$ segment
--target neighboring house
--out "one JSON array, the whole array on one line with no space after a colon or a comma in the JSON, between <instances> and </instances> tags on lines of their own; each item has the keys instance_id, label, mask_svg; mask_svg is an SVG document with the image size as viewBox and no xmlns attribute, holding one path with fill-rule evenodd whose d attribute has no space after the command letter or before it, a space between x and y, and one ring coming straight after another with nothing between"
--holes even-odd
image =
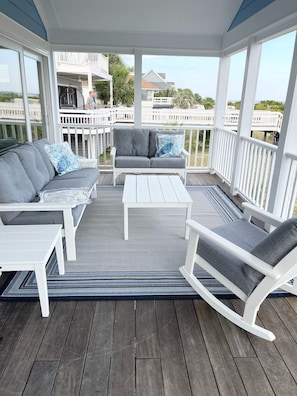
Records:
<instances>
[{"instance_id":1,"label":"neighboring house","mask_svg":"<svg viewBox=\"0 0 297 396\"><path fill-rule=\"evenodd\" d=\"M85 109L85 104L89 94L89 91L92 90L96 81L104 80L110 82L112 93L112 77L109 73L109 67L108 58L102 54L64 52L56 52L56 66L59 100L59 108Z\"/></svg>"},{"instance_id":2,"label":"neighboring house","mask_svg":"<svg viewBox=\"0 0 297 396\"><path fill-rule=\"evenodd\" d=\"M143 73L142 78L142 105L144 106L156 108L168 108L173 107L172 103L172 99L168 97L158 98L154 98L154 93L161 91L167 91L169 94L169 90L175 88L175 82L166 82L166 73L158 73L151 69L148 73Z\"/></svg>"}]
</instances>

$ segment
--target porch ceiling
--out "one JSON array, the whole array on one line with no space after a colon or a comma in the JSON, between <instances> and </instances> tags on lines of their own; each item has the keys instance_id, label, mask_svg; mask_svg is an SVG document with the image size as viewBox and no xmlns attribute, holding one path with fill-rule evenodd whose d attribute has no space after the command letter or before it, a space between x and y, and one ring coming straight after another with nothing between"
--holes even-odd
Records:
<instances>
[{"instance_id":1,"label":"porch ceiling","mask_svg":"<svg viewBox=\"0 0 297 396\"><path fill-rule=\"evenodd\" d=\"M294 18L296 24L297 4L291 0L203 0L121 0L33 0L47 31L48 39L56 50L82 50L106 52L112 50L124 53L132 53L136 49L141 49L146 53L166 53L202 54L219 56L222 50L246 40L250 36L282 21ZM228 31L233 21L237 22Z\"/></svg>"}]
</instances>

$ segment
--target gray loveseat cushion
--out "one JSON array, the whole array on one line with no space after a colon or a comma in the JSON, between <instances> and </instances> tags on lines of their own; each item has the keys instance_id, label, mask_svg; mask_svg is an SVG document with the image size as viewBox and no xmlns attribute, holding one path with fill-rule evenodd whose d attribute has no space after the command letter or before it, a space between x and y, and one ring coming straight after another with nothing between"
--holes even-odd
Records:
<instances>
[{"instance_id":1,"label":"gray loveseat cushion","mask_svg":"<svg viewBox=\"0 0 297 396\"><path fill-rule=\"evenodd\" d=\"M29 202L34 199L36 195L36 191L27 174L17 154L13 152L9 152L0 157L0 203L10 203ZM1 212L1 218L4 224L8 223L17 216L20 212Z\"/></svg>"},{"instance_id":2,"label":"gray loveseat cushion","mask_svg":"<svg viewBox=\"0 0 297 396\"><path fill-rule=\"evenodd\" d=\"M138 156L117 156L115 162L115 167L118 168L150 168L150 160L148 157Z\"/></svg>"},{"instance_id":3,"label":"gray loveseat cushion","mask_svg":"<svg viewBox=\"0 0 297 396\"><path fill-rule=\"evenodd\" d=\"M181 168L181 169L185 168L185 159L181 157L160 157L162 158L156 157L152 157L150 160L150 167L153 168Z\"/></svg>"},{"instance_id":4,"label":"gray loveseat cushion","mask_svg":"<svg viewBox=\"0 0 297 396\"><path fill-rule=\"evenodd\" d=\"M149 138L149 129L137 128L114 128L113 131L114 141L117 152L116 153L117 156L141 156L146 157L148 156Z\"/></svg>"},{"instance_id":5,"label":"gray loveseat cushion","mask_svg":"<svg viewBox=\"0 0 297 396\"><path fill-rule=\"evenodd\" d=\"M256 285L253 280L247 277L244 269L246 264L213 243L208 242L202 237L200 236L198 246L197 253L207 261L215 268L233 283L235 284L248 295L250 295ZM267 233L251 223L244 219L240 219L235 221L213 229L213 231L244 249L250 252L260 241L267 237Z\"/></svg>"}]
</instances>

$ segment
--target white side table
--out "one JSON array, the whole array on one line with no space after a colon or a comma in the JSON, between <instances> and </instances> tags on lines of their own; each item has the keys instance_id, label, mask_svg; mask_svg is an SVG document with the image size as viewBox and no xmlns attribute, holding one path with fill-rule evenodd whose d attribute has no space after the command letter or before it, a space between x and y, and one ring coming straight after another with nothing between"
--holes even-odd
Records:
<instances>
[{"instance_id":1,"label":"white side table","mask_svg":"<svg viewBox=\"0 0 297 396\"><path fill-rule=\"evenodd\" d=\"M62 225L14 225L8 226L4 225L0 227L0 271L35 271L40 302L42 317L49 317L49 304L47 283L46 274L46 265L54 249L56 250L59 274L65 274L61 232Z\"/></svg>"}]
</instances>

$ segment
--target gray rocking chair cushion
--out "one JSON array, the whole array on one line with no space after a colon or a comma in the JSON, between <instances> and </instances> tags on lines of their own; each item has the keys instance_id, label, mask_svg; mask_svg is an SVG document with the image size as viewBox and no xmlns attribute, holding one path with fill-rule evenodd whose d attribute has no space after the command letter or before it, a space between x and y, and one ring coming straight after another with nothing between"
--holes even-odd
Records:
<instances>
[{"instance_id":1,"label":"gray rocking chair cushion","mask_svg":"<svg viewBox=\"0 0 297 396\"><path fill-rule=\"evenodd\" d=\"M246 264L229 253L224 249L215 244L210 242L201 237L200 236L198 246L197 253L228 279L243 291L246 295L250 295L255 286L254 282L245 273L244 268ZM211 230L240 247L250 252L255 246L267 236L267 233L251 223L244 219L240 219Z\"/></svg>"},{"instance_id":2,"label":"gray rocking chair cushion","mask_svg":"<svg viewBox=\"0 0 297 396\"><path fill-rule=\"evenodd\" d=\"M297 218L292 218L285 221L265 238L252 249L251 253L271 265L274 266L283 258L294 248L297 246ZM245 274L251 281L255 283L255 286L263 279L264 275L249 266L245 263L244 270Z\"/></svg>"}]
</instances>

